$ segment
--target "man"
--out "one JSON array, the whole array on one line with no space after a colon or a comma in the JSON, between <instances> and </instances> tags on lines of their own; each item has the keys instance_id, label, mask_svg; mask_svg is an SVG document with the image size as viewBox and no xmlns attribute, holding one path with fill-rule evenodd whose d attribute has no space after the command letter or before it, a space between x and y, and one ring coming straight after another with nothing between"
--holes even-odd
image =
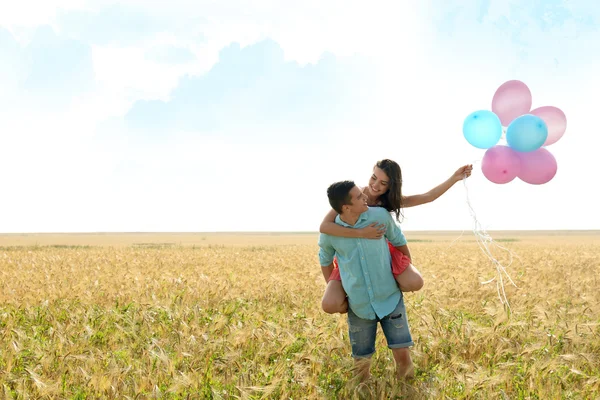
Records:
<instances>
[{"instance_id":1,"label":"man","mask_svg":"<svg viewBox=\"0 0 600 400\"><path fill-rule=\"evenodd\" d=\"M370 376L370 359L375 350L375 342L378 322L380 323L389 347L392 351L396 364L398 377L413 377L413 367L409 347L413 345L403 300L403 296L391 272L391 256L385 239L370 239L339 237L321 234L319 240L319 259L326 282L333 269L333 259L336 255L342 282L348 298L348 316L349 336L358 373L363 381ZM327 191L331 207L339 214L336 218L336 223L346 227L361 228L376 222L382 223L386 226L385 237L395 247L408 255L408 249L405 237L390 215L383 207L368 207L366 195L351 181L343 181L331 184Z\"/></svg>"}]
</instances>

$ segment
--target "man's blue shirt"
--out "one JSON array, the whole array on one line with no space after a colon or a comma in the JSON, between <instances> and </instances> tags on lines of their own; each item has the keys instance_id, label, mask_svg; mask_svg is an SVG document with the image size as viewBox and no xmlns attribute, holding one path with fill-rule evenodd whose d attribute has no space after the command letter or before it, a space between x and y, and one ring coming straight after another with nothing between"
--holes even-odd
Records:
<instances>
[{"instance_id":1,"label":"man's blue shirt","mask_svg":"<svg viewBox=\"0 0 600 400\"><path fill-rule=\"evenodd\" d=\"M388 211L381 207L370 207L367 211L361 214L355 224L351 226L342 221L339 215L335 219L336 223L342 226L354 228L363 228L377 222L385 225L386 231L385 236L379 239L347 238L321 234L319 240L320 251L319 256L321 266L326 267L332 264L334 256L336 255L343 286L348 296L349 305L354 313L361 318L373 320L387 316L395 309L402 295L391 271L391 258L386 239L395 247L407 244L405 236Z\"/></svg>"}]
</instances>

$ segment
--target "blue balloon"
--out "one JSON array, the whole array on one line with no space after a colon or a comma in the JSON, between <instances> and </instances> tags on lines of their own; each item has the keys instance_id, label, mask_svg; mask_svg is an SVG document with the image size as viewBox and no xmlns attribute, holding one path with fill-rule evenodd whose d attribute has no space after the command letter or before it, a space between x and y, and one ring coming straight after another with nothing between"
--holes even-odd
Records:
<instances>
[{"instance_id":1,"label":"blue balloon","mask_svg":"<svg viewBox=\"0 0 600 400\"><path fill-rule=\"evenodd\" d=\"M523 152L530 152L539 149L545 142L548 136L548 128L544 120L537 116L529 114L525 114L515 119L508 125L506 136L507 144L516 151Z\"/></svg>"},{"instance_id":2,"label":"blue balloon","mask_svg":"<svg viewBox=\"0 0 600 400\"><path fill-rule=\"evenodd\" d=\"M468 115L465 120L463 126L463 134L467 141L476 148L484 149L488 149L497 144L501 137L503 132L501 123L499 117L493 112L486 110L479 110Z\"/></svg>"}]
</instances>

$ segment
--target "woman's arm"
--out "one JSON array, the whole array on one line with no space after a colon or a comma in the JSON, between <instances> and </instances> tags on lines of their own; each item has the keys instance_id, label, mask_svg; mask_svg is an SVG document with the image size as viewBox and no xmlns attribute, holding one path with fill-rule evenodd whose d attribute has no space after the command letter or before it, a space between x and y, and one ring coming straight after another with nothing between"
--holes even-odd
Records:
<instances>
[{"instance_id":1,"label":"woman's arm","mask_svg":"<svg viewBox=\"0 0 600 400\"><path fill-rule=\"evenodd\" d=\"M335 223L335 219L338 214L335 210L331 209L323 220L319 228L320 233L329 234L327 235L342 237L378 239L384 235L385 231L385 226L382 224L374 223L367 227L358 229L345 227Z\"/></svg>"},{"instance_id":2,"label":"woman's arm","mask_svg":"<svg viewBox=\"0 0 600 400\"><path fill-rule=\"evenodd\" d=\"M466 165L459 168L451 177L441 184L432 189L426 193L417 195L404 196L403 201L403 207L412 207L431 202L437 199L452 187L457 182L461 180L465 177L470 177L472 170L472 165Z\"/></svg>"}]
</instances>

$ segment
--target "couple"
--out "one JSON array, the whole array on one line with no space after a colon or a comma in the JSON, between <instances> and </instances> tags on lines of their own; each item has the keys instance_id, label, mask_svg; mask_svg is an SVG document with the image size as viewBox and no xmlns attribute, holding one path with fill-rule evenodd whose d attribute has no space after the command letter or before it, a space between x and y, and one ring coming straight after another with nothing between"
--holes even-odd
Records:
<instances>
[{"instance_id":1,"label":"couple","mask_svg":"<svg viewBox=\"0 0 600 400\"><path fill-rule=\"evenodd\" d=\"M419 205L435 200L457 182L471 174L472 165L460 167L449 179L426 194L403 197L401 192L402 180L400 167L394 161L385 159L376 163L368 185L362 190L351 181L334 182L328 189L327 193L332 210L325 218L321 226L319 259L327 285L322 303L323 309L329 313L347 313L350 341L359 376L363 381L370 376L370 358L375 351L375 341L378 321L381 326L396 363L399 378L412 377L414 373L409 348L413 344L403 301L403 291L417 291L423 286L423 280L419 272L410 262L410 254L404 234L394 221L390 213L394 213L398 222L401 208Z\"/></svg>"}]
</instances>

